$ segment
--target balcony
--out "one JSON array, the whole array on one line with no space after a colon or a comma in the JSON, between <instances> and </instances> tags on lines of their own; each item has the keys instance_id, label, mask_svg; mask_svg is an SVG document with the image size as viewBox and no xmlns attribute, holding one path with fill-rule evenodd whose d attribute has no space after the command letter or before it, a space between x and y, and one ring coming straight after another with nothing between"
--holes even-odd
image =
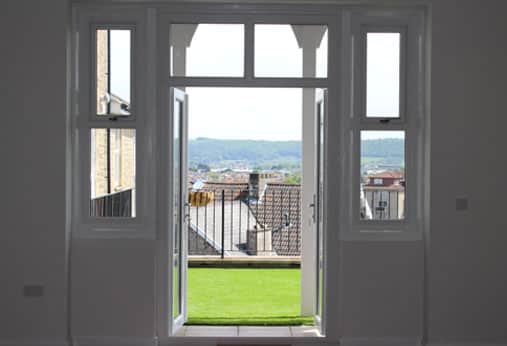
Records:
<instances>
[{"instance_id":1,"label":"balcony","mask_svg":"<svg viewBox=\"0 0 507 346\"><path fill-rule=\"evenodd\" d=\"M97 217L135 217L135 189L125 189L117 192L100 196L90 200L90 216Z\"/></svg>"},{"instance_id":2,"label":"balcony","mask_svg":"<svg viewBox=\"0 0 507 346\"><path fill-rule=\"evenodd\" d=\"M229 256L300 256L301 250L301 192L299 184L267 183L262 190L253 189L247 184L233 184L205 183L203 187L189 192L190 215L189 230L189 255L200 256L219 256L223 258Z\"/></svg>"}]
</instances>

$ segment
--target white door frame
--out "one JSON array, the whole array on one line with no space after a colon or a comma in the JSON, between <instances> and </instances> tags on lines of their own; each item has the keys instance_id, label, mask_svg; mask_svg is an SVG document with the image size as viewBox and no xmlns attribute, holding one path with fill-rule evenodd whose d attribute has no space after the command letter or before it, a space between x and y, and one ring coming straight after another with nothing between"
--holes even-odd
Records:
<instances>
[{"instance_id":1,"label":"white door frame","mask_svg":"<svg viewBox=\"0 0 507 346\"><path fill-rule=\"evenodd\" d=\"M158 44L157 51L158 55L159 87L163 88L172 87L245 87L284 88L324 88L334 95L335 102L327 106L337 112L339 95L337 87L339 78L254 78L253 48L254 40L254 23L271 24L327 25L329 41L328 48L328 61L333 63L328 68L328 76L337 76L340 66L338 53L340 42L340 26L341 18L339 9L334 6L331 12L327 6L319 8L318 12L315 6L244 6L241 11L235 6L226 5L218 6L221 10L220 14L216 15L217 6L200 4L193 9L185 7L180 14L175 14L179 11L160 10L157 19ZM171 77L169 71L169 43L170 23L245 23L245 74L244 78L192 77ZM170 338L171 332L167 327L168 305L156 304L159 310L157 332L159 338L165 336ZM160 265L157 270L158 277L162 278L168 275L167 262L157 261ZM159 110L164 113L164 108L169 102L165 100L167 93L159 92ZM337 269L332 280L324 280L333 286L330 291L337 291ZM335 331L328 331L322 330L322 334L336 340L338 336ZM167 234L163 234L164 227L160 227L158 237L163 242L167 242ZM338 248L337 243L324 245L334 249ZM326 255L324 259L324 268L329 260ZM168 292L157 292L157 298ZM329 317L327 313L321 317L325 320ZM337 263L337 259L333 258L330 263ZM325 146L334 146L326 141ZM338 222L334 222L334 228L338 227ZM328 227L325 219L324 230ZM159 290L165 286L158 285ZM332 193L326 196L337 196ZM328 297L324 296L325 302Z\"/></svg>"}]
</instances>

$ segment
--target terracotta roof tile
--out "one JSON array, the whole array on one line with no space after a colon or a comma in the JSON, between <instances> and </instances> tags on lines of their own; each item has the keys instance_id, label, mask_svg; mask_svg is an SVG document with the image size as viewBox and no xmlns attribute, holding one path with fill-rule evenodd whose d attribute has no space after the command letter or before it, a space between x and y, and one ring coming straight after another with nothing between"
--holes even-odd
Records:
<instances>
[{"instance_id":1,"label":"terracotta roof tile","mask_svg":"<svg viewBox=\"0 0 507 346\"><path fill-rule=\"evenodd\" d=\"M405 188L401 185L397 185L396 184L387 186L379 185L367 185L363 186L363 189L366 191L373 191L377 190L388 191L404 191Z\"/></svg>"},{"instance_id":2,"label":"terracotta roof tile","mask_svg":"<svg viewBox=\"0 0 507 346\"><path fill-rule=\"evenodd\" d=\"M387 178L402 179L404 178L404 174L402 172L396 171L383 171L385 172L380 172L372 174L368 174L367 177L370 178Z\"/></svg>"},{"instance_id":3,"label":"terracotta roof tile","mask_svg":"<svg viewBox=\"0 0 507 346\"><path fill-rule=\"evenodd\" d=\"M301 190L300 184L268 183L259 204L259 210L257 217L258 222L273 231L272 236L273 247L277 254L283 256L296 256L300 255L301 245Z\"/></svg>"}]
</instances>

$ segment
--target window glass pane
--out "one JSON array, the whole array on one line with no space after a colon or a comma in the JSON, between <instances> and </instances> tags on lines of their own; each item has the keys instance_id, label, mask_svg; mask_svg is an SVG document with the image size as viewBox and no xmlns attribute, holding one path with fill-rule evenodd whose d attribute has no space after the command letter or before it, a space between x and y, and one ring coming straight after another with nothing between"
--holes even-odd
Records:
<instances>
[{"instance_id":1,"label":"window glass pane","mask_svg":"<svg viewBox=\"0 0 507 346\"><path fill-rule=\"evenodd\" d=\"M366 108L366 117L399 118L400 92L400 41L401 37L400 33L378 33L367 33L367 53Z\"/></svg>"},{"instance_id":2,"label":"window glass pane","mask_svg":"<svg viewBox=\"0 0 507 346\"><path fill-rule=\"evenodd\" d=\"M321 78L325 78L327 77L328 61L328 34L327 27L324 34L324 35L318 48L316 54L317 54L316 59L316 77Z\"/></svg>"},{"instance_id":3,"label":"window glass pane","mask_svg":"<svg viewBox=\"0 0 507 346\"><path fill-rule=\"evenodd\" d=\"M171 27L171 40L170 44L171 54L171 76L177 76L200 77L242 77L244 74L244 25L240 24L173 24Z\"/></svg>"},{"instance_id":4,"label":"window glass pane","mask_svg":"<svg viewBox=\"0 0 507 346\"><path fill-rule=\"evenodd\" d=\"M405 131L361 131L361 154L360 205L360 215L362 220L399 220L404 218L405 204Z\"/></svg>"},{"instance_id":5,"label":"window glass pane","mask_svg":"<svg viewBox=\"0 0 507 346\"><path fill-rule=\"evenodd\" d=\"M131 95L131 30L109 30L101 29L96 31L96 79L97 115L121 115L125 116L130 114Z\"/></svg>"},{"instance_id":6,"label":"window glass pane","mask_svg":"<svg viewBox=\"0 0 507 346\"><path fill-rule=\"evenodd\" d=\"M255 26L255 77L327 77L327 27L316 25L270 25L260 24ZM311 51L312 57L305 69L303 65L303 47Z\"/></svg>"},{"instance_id":7,"label":"window glass pane","mask_svg":"<svg viewBox=\"0 0 507 346\"><path fill-rule=\"evenodd\" d=\"M91 163L90 182L91 186L90 215L96 217L135 217L136 213L136 155L135 151L136 141L136 133L134 129L119 129L110 128L106 129L91 129Z\"/></svg>"},{"instance_id":8,"label":"window glass pane","mask_svg":"<svg viewBox=\"0 0 507 346\"><path fill-rule=\"evenodd\" d=\"M181 264L181 234L182 228L181 211L181 197L182 193L181 178L181 146L180 148L181 137L180 133L181 129L181 120L183 116L183 105L181 101L177 100L174 103L173 136L173 158L172 162L173 176L173 204L172 208L173 212L173 317L176 318L181 314L181 269L182 271Z\"/></svg>"}]
</instances>

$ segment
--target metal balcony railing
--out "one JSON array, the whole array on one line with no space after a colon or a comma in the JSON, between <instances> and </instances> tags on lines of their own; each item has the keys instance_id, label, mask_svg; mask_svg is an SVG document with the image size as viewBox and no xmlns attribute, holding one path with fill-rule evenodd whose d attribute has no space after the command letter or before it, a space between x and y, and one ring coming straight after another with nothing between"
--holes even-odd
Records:
<instances>
[{"instance_id":1,"label":"metal balcony railing","mask_svg":"<svg viewBox=\"0 0 507 346\"><path fill-rule=\"evenodd\" d=\"M301 248L301 217L300 186L295 184L268 184L260 196L247 189L235 188L212 188L189 192L190 211L189 234L189 255L252 256L299 256Z\"/></svg>"},{"instance_id":2,"label":"metal balcony railing","mask_svg":"<svg viewBox=\"0 0 507 346\"><path fill-rule=\"evenodd\" d=\"M404 209L405 195L404 190L378 190L371 188L361 193L361 218L364 220L398 220L404 218Z\"/></svg>"},{"instance_id":3,"label":"metal balcony railing","mask_svg":"<svg viewBox=\"0 0 507 346\"><path fill-rule=\"evenodd\" d=\"M114 193L105 195L95 198L90 201L90 215L96 217L135 217L135 189L127 189Z\"/></svg>"}]
</instances>

